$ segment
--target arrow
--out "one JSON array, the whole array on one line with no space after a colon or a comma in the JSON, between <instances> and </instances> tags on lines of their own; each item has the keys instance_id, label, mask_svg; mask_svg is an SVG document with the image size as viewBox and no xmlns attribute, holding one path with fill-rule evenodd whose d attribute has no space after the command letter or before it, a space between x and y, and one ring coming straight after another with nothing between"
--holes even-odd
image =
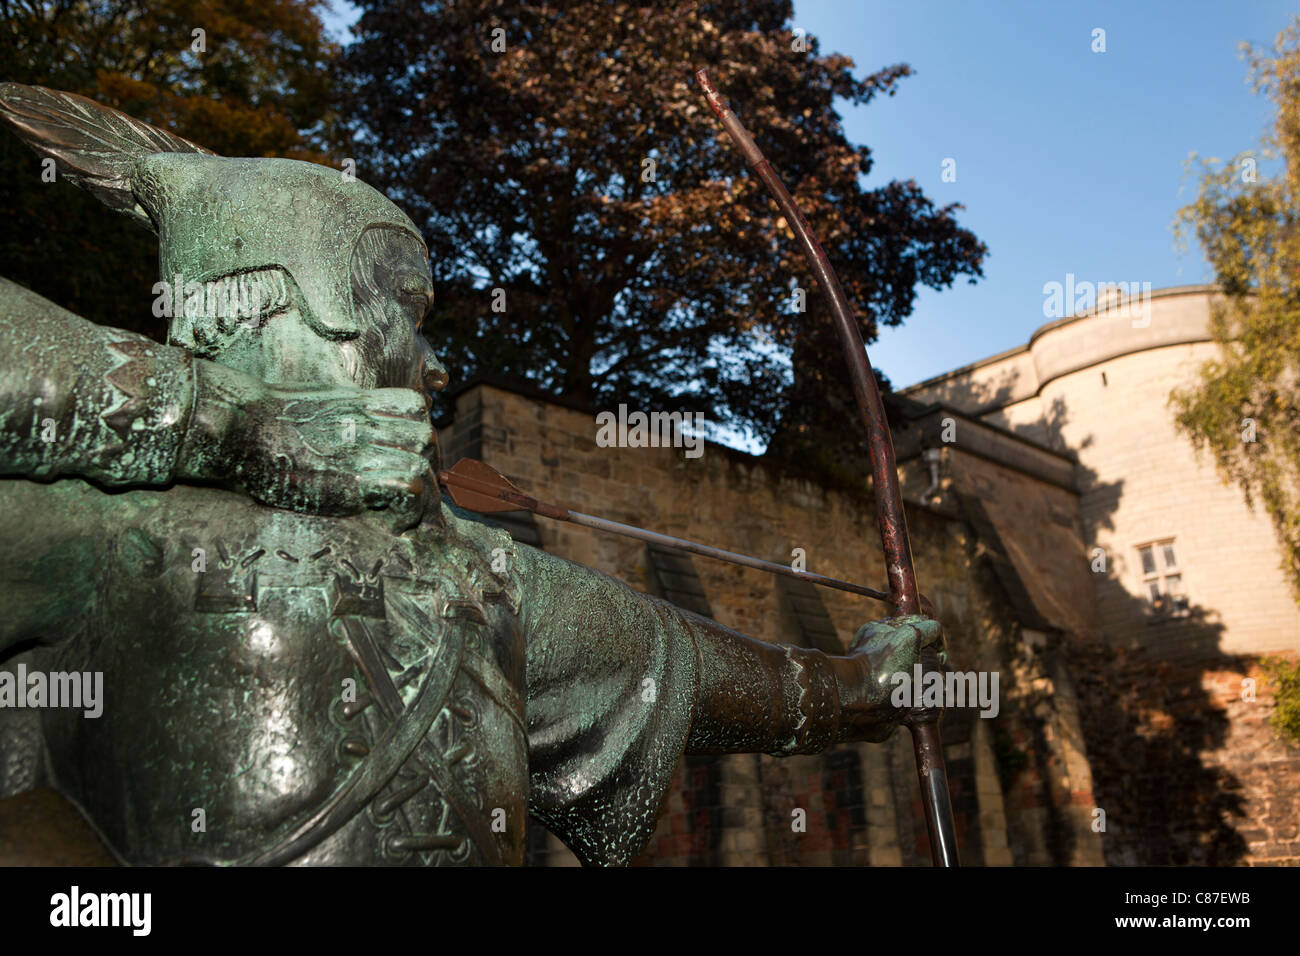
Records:
<instances>
[{"instance_id":1,"label":"arrow","mask_svg":"<svg viewBox=\"0 0 1300 956\"><path fill-rule=\"evenodd\" d=\"M521 491L503 475L482 461L462 458L451 469L439 472L439 479L457 506L483 514L525 509L539 515L641 540L739 565L758 569L819 585L859 594L879 600L888 600L888 595L883 591L809 572L797 570L788 566L670 536L571 510L541 501Z\"/></svg>"}]
</instances>

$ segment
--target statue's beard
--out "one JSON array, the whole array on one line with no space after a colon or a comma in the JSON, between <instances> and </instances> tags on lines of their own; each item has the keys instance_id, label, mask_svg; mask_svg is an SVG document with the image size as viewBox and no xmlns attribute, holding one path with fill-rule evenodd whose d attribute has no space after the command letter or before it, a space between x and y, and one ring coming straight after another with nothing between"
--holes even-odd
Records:
<instances>
[{"instance_id":1,"label":"statue's beard","mask_svg":"<svg viewBox=\"0 0 1300 956\"><path fill-rule=\"evenodd\" d=\"M424 387L417 377L419 362L405 342L399 343L387 334L387 322L382 307L372 306L354 307L358 318L363 323L359 337L343 343L341 349L347 374L357 387L369 389L388 387L414 388L424 393Z\"/></svg>"}]
</instances>

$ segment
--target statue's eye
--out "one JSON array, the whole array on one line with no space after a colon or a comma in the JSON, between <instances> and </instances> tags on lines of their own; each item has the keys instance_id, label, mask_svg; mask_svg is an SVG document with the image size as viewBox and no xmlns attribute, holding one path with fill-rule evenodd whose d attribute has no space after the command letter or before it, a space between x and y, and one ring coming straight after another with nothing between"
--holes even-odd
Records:
<instances>
[{"instance_id":1,"label":"statue's eye","mask_svg":"<svg viewBox=\"0 0 1300 956\"><path fill-rule=\"evenodd\" d=\"M401 299L412 304L416 310L415 325L417 329L421 327L426 316L432 308L434 295L433 290L427 278L415 273L407 273L398 281L397 290Z\"/></svg>"},{"instance_id":2,"label":"statue's eye","mask_svg":"<svg viewBox=\"0 0 1300 956\"><path fill-rule=\"evenodd\" d=\"M402 297L418 299L430 304L433 297L433 292L427 280L417 274L407 274L398 282L398 290Z\"/></svg>"}]
</instances>

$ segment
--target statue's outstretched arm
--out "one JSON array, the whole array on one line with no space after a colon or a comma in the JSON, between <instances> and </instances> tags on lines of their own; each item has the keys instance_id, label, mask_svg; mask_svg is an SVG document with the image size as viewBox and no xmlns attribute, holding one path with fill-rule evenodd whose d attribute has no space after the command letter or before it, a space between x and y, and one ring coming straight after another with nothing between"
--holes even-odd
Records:
<instances>
[{"instance_id":1,"label":"statue's outstretched arm","mask_svg":"<svg viewBox=\"0 0 1300 956\"><path fill-rule=\"evenodd\" d=\"M181 348L162 345L142 336L96 325L9 281L0 278L0 473L40 479L74 476L113 486L162 486L174 481L210 484L240 490L268 505L321 514L352 514L368 508L390 508L399 527L414 524L432 485L427 458L434 439L424 397L412 390L272 386L216 362L195 358Z\"/></svg>"},{"instance_id":2,"label":"statue's outstretched arm","mask_svg":"<svg viewBox=\"0 0 1300 956\"><path fill-rule=\"evenodd\" d=\"M942 643L937 622L914 617L876 622L861 629L852 651L843 656L759 641L633 589L607 575L521 545L504 549L520 587L521 624L527 647L527 717L531 773L530 809L587 863L625 863L633 859L653 831L659 805L683 753L764 752L782 755L820 751L841 741L886 739L906 714L890 705L893 673L909 672L924 651L929 665Z\"/></svg>"},{"instance_id":3,"label":"statue's outstretched arm","mask_svg":"<svg viewBox=\"0 0 1300 956\"><path fill-rule=\"evenodd\" d=\"M860 629L848 655L831 655L815 649L768 643L748 638L713 621L681 611L693 619L693 632L700 661L688 753L763 752L781 755L818 752L840 742L887 739L908 712L890 704L896 673L911 675L914 664L924 661L927 670L937 665L942 639L939 622L918 616L874 621Z\"/></svg>"}]
</instances>

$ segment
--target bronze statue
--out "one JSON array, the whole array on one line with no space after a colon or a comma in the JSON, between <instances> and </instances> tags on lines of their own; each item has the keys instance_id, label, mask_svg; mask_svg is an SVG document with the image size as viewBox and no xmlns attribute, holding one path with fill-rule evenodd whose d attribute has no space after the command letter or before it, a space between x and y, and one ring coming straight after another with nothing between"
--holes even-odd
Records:
<instances>
[{"instance_id":1,"label":"bronze statue","mask_svg":"<svg viewBox=\"0 0 1300 956\"><path fill-rule=\"evenodd\" d=\"M942 645L938 623L916 615L865 624L847 656L757 641L635 590L603 574L526 546L441 499L426 394L448 380L418 330L433 293L425 247L414 224L379 192L332 169L290 160L225 158L78 96L3 83L0 115L64 176L159 234L161 283L153 289L155 312L168 318L168 345L91 323L12 283L0 279L0 517L0 667L12 674L103 674L102 712L0 703L0 797L48 784L72 800L124 864L521 864L530 810L587 864L624 864L643 849L682 753L810 753L847 741L886 739L907 714L889 705L890 678Z\"/></svg>"}]
</instances>

